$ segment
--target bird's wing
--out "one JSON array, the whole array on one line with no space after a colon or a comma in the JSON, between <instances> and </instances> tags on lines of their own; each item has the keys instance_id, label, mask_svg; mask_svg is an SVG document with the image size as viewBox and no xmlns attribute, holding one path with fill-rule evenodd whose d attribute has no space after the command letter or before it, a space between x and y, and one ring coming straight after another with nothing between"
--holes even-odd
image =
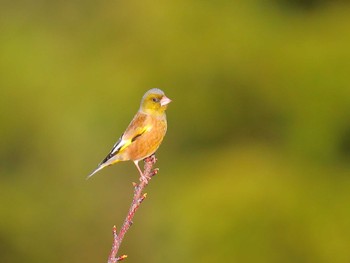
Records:
<instances>
[{"instance_id":1,"label":"bird's wing","mask_svg":"<svg viewBox=\"0 0 350 263\"><path fill-rule=\"evenodd\" d=\"M152 129L153 123L151 116L140 111L135 115L135 116L125 131L113 147L109 153L98 166L87 178L89 178L96 173L101 170L105 167L117 162L122 161L128 159L123 159L122 152L130 146L134 142L144 134L148 132ZM118 154L122 154L119 157ZM126 157L128 156L123 156Z\"/></svg>"},{"instance_id":2,"label":"bird's wing","mask_svg":"<svg viewBox=\"0 0 350 263\"><path fill-rule=\"evenodd\" d=\"M146 121L146 116L140 115L136 115L126 130L113 147L110 152L106 157L100 164L101 165L107 162L113 157L124 150L125 149L130 145L138 138L146 132L150 130L151 126L146 124L145 119Z\"/></svg>"},{"instance_id":3,"label":"bird's wing","mask_svg":"<svg viewBox=\"0 0 350 263\"><path fill-rule=\"evenodd\" d=\"M99 165L99 166L105 163L109 160L114 156L116 155L120 148L122 143L122 139L123 135L122 135L115 144L112 148L111 150L108 154L101 162Z\"/></svg>"}]
</instances>

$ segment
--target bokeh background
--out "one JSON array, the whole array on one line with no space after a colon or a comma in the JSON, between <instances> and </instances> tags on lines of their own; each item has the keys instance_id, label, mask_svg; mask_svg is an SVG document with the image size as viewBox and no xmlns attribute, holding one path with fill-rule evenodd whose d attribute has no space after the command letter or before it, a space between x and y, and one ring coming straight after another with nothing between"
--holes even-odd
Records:
<instances>
[{"instance_id":1,"label":"bokeh background","mask_svg":"<svg viewBox=\"0 0 350 263\"><path fill-rule=\"evenodd\" d=\"M148 197L138 212L120 251L129 255L128 262L308 262L337 263L350 262L350 7L349 1L323 0L267 0L203 1L189 0L167 1L50 1L1 1L0 17L0 261L5 263L28 262L106 262L112 240L112 226L122 224L132 197L132 182L139 178L133 163L125 162L104 170L86 182L86 177L105 156L126 127L138 108L143 93L151 87L162 88L173 101L168 110L168 134L157 154L160 172L147 188Z\"/></svg>"}]
</instances>

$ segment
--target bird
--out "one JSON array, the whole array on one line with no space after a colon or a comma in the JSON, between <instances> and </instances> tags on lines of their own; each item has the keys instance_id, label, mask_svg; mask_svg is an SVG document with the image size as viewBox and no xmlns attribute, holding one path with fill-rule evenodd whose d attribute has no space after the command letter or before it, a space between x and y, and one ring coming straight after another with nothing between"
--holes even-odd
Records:
<instances>
[{"instance_id":1,"label":"bird","mask_svg":"<svg viewBox=\"0 0 350 263\"><path fill-rule=\"evenodd\" d=\"M150 178L145 177L139 166L138 162L154 154L162 142L167 130L167 121L165 112L169 104L172 100L167 97L163 91L157 88L154 88L147 91L142 98L139 110L138 111L124 132L108 154L91 174L87 178L89 178L104 168L115 164L122 161L133 161L140 174L140 179L146 181Z\"/></svg>"}]
</instances>

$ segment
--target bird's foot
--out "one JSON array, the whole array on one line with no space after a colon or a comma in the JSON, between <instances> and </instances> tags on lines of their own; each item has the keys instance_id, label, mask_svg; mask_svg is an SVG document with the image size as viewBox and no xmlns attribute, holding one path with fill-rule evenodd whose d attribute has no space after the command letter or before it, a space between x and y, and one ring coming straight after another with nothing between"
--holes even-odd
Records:
<instances>
[{"instance_id":1,"label":"bird's foot","mask_svg":"<svg viewBox=\"0 0 350 263\"><path fill-rule=\"evenodd\" d=\"M140 182L144 182L145 184L149 184L148 183L151 178L150 176L147 176L143 174L141 174L140 181Z\"/></svg>"}]
</instances>

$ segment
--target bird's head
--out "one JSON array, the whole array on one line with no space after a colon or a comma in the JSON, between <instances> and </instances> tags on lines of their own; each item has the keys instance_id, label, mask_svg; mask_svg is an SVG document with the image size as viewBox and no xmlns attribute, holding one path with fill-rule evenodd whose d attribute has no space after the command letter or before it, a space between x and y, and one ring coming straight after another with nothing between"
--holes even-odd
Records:
<instances>
[{"instance_id":1,"label":"bird's head","mask_svg":"<svg viewBox=\"0 0 350 263\"><path fill-rule=\"evenodd\" d=\"M149 114L158 115L162 115L165 111L168 105L171 101L169 98L167 98L162 90L155 88L153 88L145 93L142 99L140 109L141 111Z\"/></svg>"}]
</instances>

